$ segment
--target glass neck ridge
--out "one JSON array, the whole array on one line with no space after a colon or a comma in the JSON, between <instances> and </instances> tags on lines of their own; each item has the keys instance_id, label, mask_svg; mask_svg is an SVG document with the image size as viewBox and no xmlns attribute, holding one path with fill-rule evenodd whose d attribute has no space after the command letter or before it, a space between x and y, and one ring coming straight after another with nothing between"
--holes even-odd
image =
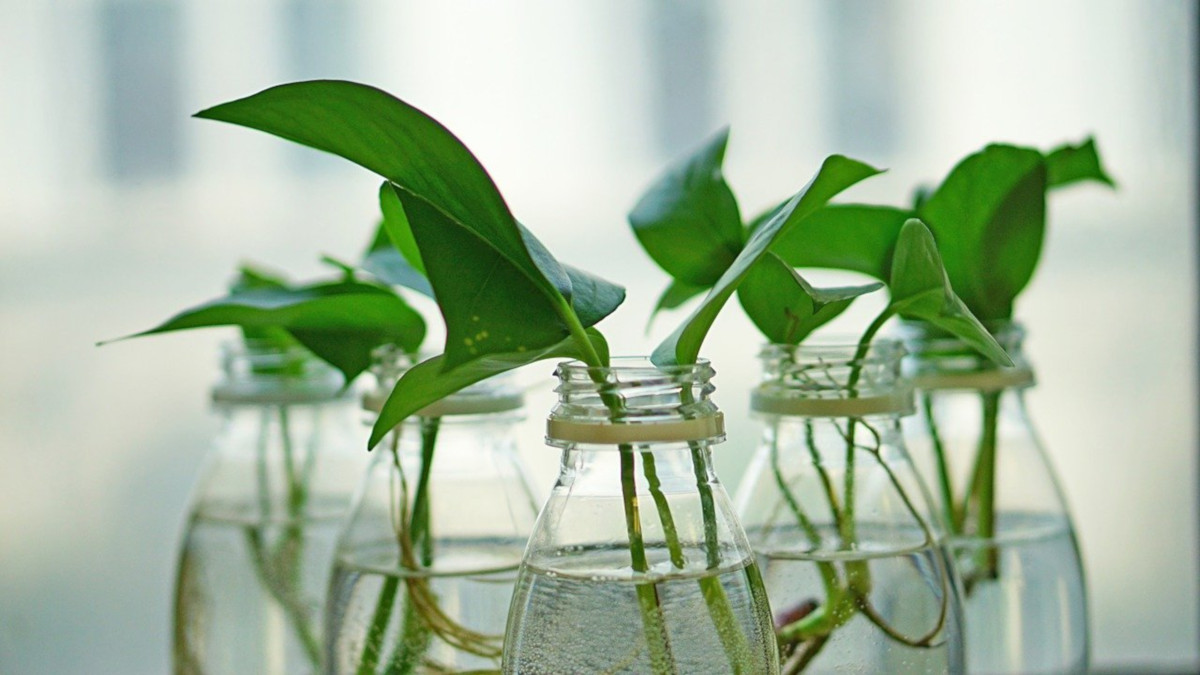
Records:
<instances>
[{"instance_id":1,"label":"glass neck ridge","mask_svg":"<svg viewBox=\"0 0 1200 675\"><path fill-rule=\"evenodd\" d=\"M339 399L345 392L344 379L340 372L299 345L282 347L275 343L259 340L240 340L223 344L221 348L222 377L212 389L212 397L215 402L237 404L287 404L314 403Z\"/></svg>"},{"instance_id":2,"label":"glass neck ridge","mask_svg":"<svg viewBox=\"0 0 1200 675\"><path fill-rule=\"evenodd\" d=\"M902 322L898 335L909 352L904 364L904 372L912 381L915 388L926 390L951 390L997 391L1028 388L1036 383L1035 375L1023 352L1025 331L1018 322L1001 321L985 323L987 328L1014 362L1014 366L1003 367L984 357L961 339L921 322Z\"/></svg>"},{"instance_id":3,"label":"glass neck ridge","mask_svg":"<svg viewBox=\"0 0 1200 675\"><path fill-rule=\"evenodd\" d=\"M723 416L709 397L715 388L710 381L715 372L709 363L703 360L696 364L659 368L643 358L613 358L611 367L592 367L577 361L561 363L557 369L559 400L547 419L547 443L558 448L577 444L610 445L687 442L717 443L725 439Z\"/></svg>"},{"instance_id":4,"label":"glass neck ridge","mask_svg":"<svg viewBox=\"0 0 1200 675\"><path fill-rule=\"evenodd\" d=\"M524 408L524 392L514 385L509 375L499 375L469 386L436 402L417 412L414 416L426 418L438 418L448 416L483 415L510 412ZM429 358L432 354L410 355L393 346L387 346L376 350L370 370L375 379L376 385L362 396L362 405L364 409L374 413L380 412L395 384L408 369Z\"/></svg>"},{"instance_id":5,"label":"glass neck ridge","mask_svg":"<svg viewBox=\"0 0 1200 675\"><path fill-rule=\"evenodd\" d=\"M751 410L768 415L789 415L815 417L862 417L880 415L905 415L913 412L912 391L899 372L904 348L895 340L877 339L863 351L856 344L844 343L793 345L768 344L760 352L763 369L762 381L751 394Z\"/></svg>"}]
</instances>

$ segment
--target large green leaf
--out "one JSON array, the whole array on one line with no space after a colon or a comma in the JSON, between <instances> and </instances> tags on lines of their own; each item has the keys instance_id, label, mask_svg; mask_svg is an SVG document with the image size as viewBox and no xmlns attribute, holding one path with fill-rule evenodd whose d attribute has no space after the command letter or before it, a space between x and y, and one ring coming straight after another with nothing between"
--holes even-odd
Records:
<instances>
[{"instance_id":1,"label":"large green leaf","mask_svg":"<svg viewBox=\"0 0 1200 675\"><path fill-rule=\"evenodd\" d=\"M190 329L218 326L240 326L244 329L283 329L316 355L342 371L348 383L368 367L371 350L382 344L393 343L408 351L415 351L424 337L425 325L420 315L389 289L361 282L344 281L296 288L265 286L243 290L199 305L179 313L154 328L126 337L136 337Z\"/></svg>"},{"instance_id":2,"label":"large green leaf","mask_svg":"<svg viewBox=\"0 0 1200 675\"><path fill-rule=\"evenodd\" d=\"M683 323L654 350L651 359L656 365L689 364L695 362L706 334L723 306L756 262L763 257L778 238L848 187L880 171L868 165L839 155L827 157L813 179L784 205L768 222L754 232L739 255L724 272L702 302Z\"/></svg>"},{"instance_id":3,"label":"large green leaf","mask_svg":"<svg viewBox=\"0 0 1200 675\"><path fill-rule=\"evenodd\" d=\"M905 220L913 216L911 212L893 207L852 204L830 204L816 211L778 239L771 250L793 267L808 267L852 270L883 280L888 279L890 265L896 239Z\"/></svg>"},{"instance_id":4,"label":"large green leaf","mask_svg":"<svg viewBox=\"0 0 1200 675\"><path fill-rule=\"evenodd\" d=\"M493 181L473 154L445 127L418 109L375 87L344 81L320 80L279 85L242 99L222 104L197 113L197 117L218 120L257 129L346 158L388 179L401 191L409 194L441 211L445 219L473 232L552 298L557 291L532 259L514 219Z\"/></svg>"},{"instance_id":5,"label":"large green leaf","mask_svg":"<svg viewBox=\"0 0 1200 675\"><path fill-rule=\"evenodd\" d=\"M782 344L798 344L816 329L835 318L848 307L855 297L883 288L882 282L862 286L821 289L814 288L786 262L772 252L754 265L737 290L738 299L748 316L770 342Z\"/></svg>"},{"instance_id":6,"label":"large green leaf","mask_svg":"<svg viewBox=\"0 0 1200 675\"><path fill-rule=\"evenodd\" d=\"M1002 365L1012 365L1012 361L997 342L954 292L931 231L919 219L910 219L904 225L897 240L889 287L892 299L884 314L899 314L907 318L922 320L951 333L973 347L986 357Z\"/></svg>"},{"instance_id":7,"label":"large green leaf","mask_svg":"<svg viewBox=\"0 0 1200 675\"><path fill-rule=\"evenodd\" d=\"M996 208L990 221L982 232L977 253L974 257L977 265L978 289L977 314L989 320L1012 317L1014 300L1028 284L1039 261L1046 221L1046 172L1044 163L1035 166L1015 184L1005 198Z\"/></svg>"},{"instance_id":8,"label":"large green leaf","mask_svg":"<svg viewBox=\"0 0 1200 675\"><path fill-rule=\"evenodd\" d=\"M1089 137L1077 145L1065 144L1051 151L1045 158L1048 176L1047 183L1049 188L1058 188L1082 181L1096 181L1115 188L1115 183L1104 169L1093 138Z\"/></svg>"},{"instance_id":9,"label":"large green leaf","mask_svg":"<svg viewBox=\"0 0 1200 675\"><path fill-rule=\"evenodd\" d=\"M403 203L403 210L421 250L427 273L446 325L443 367L450 370L489 354L539 350L562 341L570 332L552 299L474 230L460 226L441 211L408 193L398 193Z\"/></svg>"},{"instance_id":10,"label":"large green leaf","mask_svg":"<svg viewBox=\"0 0 1200 675\"><path fill-rule=\"evenodd\" d=\"M380 187L379 196L380 207L383 219L381 223L382 232L377 234L371 248L372 252L385 248L393 248L400 254L410 267L424 275L425 267L414 237L403 212L403 207L395 191L386 180ZM382 239L378 234L385 234Z\"/></svg>"},{"instance_id":11,"label":"large green leaf","mask_svg":"<svg viewBox=\"0 0 1200 675\"><path fill-rule=\"evenodd\" d=\"M445 355L438 356L421 363L408 370L399 380L383 406L372 430L369 446L373 448L387 433L413 414L433 403L470 385L494 376L546 358L579 358L578 345L571 337L537 351L491 353L448 369L445 363ZM596 349L605 343L593 328L588 333Z\"/></svg>"},{"instance_id":12,"label":"large green leaf","mask_svg":"<svg viewBox=\"0 0 1200 675\"><path fill-rule=\"evenodd\" d=\"M957 293L976 315L986 319L1004 319L1011 313L1012 301L1028 281L1037 260L1044 225L1046 176L1043 156L1036 150L1006 145L990 145L961 161L922 206L917 215L931 230L944 257L947 273ZM1004 262L1025 261L1016 267L1008 268L997 263L998 251L989 247L997 244L1012 248L1001 256Z\"/></svg>"},{"instance_id":13,"label":"large green leaf","mask_svg":"<svg viewBox=\"0 0 1200 675\"><path fill-rule=\"evenodd\" d=\"M397 191L403 207L396 216L406 220L422 253L429 279L445 321L447 330L443 368L452 369L488 354L514 352L535 352L559 342L571 334L565 313L572 312L584 328L591 326L612 312L624 300L624 289L575 269L563 267L529 234L525 234L540 262L556 280L550 283L554 296L533 284L528 277L475 231L460 225L426 202L409 193Z\"/></svg>"},{"instance_id":14,"label":"large green leaf","mask_svg":"<svg viewBox=\"0 0 1200 675\"><path fill-rule=\"evenodd\" d=\"M728 129L723 129L696 152L681 163L668 169L642 196L629 214L628 219L639 242L656 263L675 279L692 286L708 287L715 283L738 255L743 243L742 225L736 200L722 173L722 165L728 138Z\"/></svg>"}]
</instances>

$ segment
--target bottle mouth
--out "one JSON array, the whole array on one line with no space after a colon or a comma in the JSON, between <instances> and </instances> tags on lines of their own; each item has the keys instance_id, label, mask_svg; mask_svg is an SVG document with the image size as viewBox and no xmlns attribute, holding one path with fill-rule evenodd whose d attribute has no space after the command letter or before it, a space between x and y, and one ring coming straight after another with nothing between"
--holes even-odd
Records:
<instances>
[{"instance_id":1,"label":"bottle mouth","mask_svg":"<svg viewBox=\"0 0 1200 675\"><path fill-rule=\"evenodd\" d=\"M212 389L212 399L219 403L269 404L291 404L321 402L335 399L345 395L347 388L341 373L300 345L282 345L275 341L258 339L242 339L221 344L221 362L223 377Z\"/></svg>"},{"instance_id":2,"label":"bottle mouth","mask_svg":"<svg viewBox=\"0 0 1200 675\"><path fill-rule=\"evenodd\" d=\"M468 386L416 412L414 416L429 418L451 416L483 415L509 412L522 409L525 405L524 391L517 387L510 373L503 373ZM362 395L362 408L375 414L380 412L397 381L411 368L439 354L424 350L414 355L406 352L393 345L386 345L375 350L371 370L376 382L374 387Z\"/></svg>"},{"instance_id":3,"label":"bottle mouth","mask_svg":"<svg viewBox=\"0 0 1200 675\"><path fill-rule=\"evenodd\" d=\"M595 367L579 361L561 362L555 372L560 381L555 390L560 398L547 420L547 443L561 448L576 443L602 445L684 442L721 442L725 437L723 418L709 397L715 389L711 382L715 372L708 360L700 360L695 364L658 367L645 357L614 357L608 367Z\"/></svg>"},{"instance_id":4,"label":"bottle mouth","mask_svg":"<svg viewBox=\"0 0 1200 675\"><path fill-rule=\"evenodd\" d=\"M914 387L924 390L956 390L991 391L1026 388L1036 384L1036 379L1021 350L1026 331L1020 323L1012 321L1000 321L984 322L985 326L1014 362L1014 366L1001 367L982 355L961 339L923 322L903 321L896 332L910 353L904 364L904 372L912 380Z\"/></svg>"},{"instance_id":5,"label":"bottle mouth","mask_svg":"<svg viewBox=\"0 0 1200 675\"><path fill-rule=\"evenodd\" d=\"M762 379L751 395L751 409L759 414L819 417L860 417L876 415L905 415L913 412L912 393L907 381L902 378L900 368L905 349L898 341L880 337L864 347L851 340L833 337L795 345L767 344L759 351L763 366Z\"/></svg>"}]
</instances>

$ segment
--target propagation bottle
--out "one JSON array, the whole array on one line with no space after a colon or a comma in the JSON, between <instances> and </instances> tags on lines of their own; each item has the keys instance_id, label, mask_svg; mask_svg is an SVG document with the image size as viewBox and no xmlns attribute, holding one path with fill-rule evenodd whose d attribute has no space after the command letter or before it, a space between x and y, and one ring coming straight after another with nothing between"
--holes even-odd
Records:
<instances>
[{"instance_id":1,"label":"propagation bottle","mask_svg":"<svg viewBox=\"0 0 1200 675\"><path fill-rule=\"evenodd\" d=\"M1022 349L1024 332L1018 324L1010 323L989 327L1017 366L1000 369L956 339L915 324L905 324L903 335L910 354L905 363L917 390L918 414L909 419L908 436L937 500L963 581L969 669L972 673L1062 673L1087 671L1089 646L1085 584L1079 550L1061 490L1027 414L1023 393L1036 382Z\"/></svg>"},{"instance_id":2,"label":"propagation bottle","mask_svg":"<svg viewBox=\"0 0 1200 675\"><path fill-rule=\"evenodd\" d=\"M722 416L710 399L713 370L707 363L659 369L644 359L615 359L611 368L591 368L577 361L558 365L559 401L548 418L547 443L562 450L559 477L540 514L524 556L509 615L503 667L505 673L775 673L778 667L769 611L754 556L711 465L711 446L725 439Z\"/></svg>"},{"instance_id":3,"label":"propagation bottle","mask_svg":"<svg viewBox=\"0 0 1200 675\"><path fill-rule=\"evenodd\" d=\"M328 611L328 673L437 673L495 671L499 666L505 621L520 559L538 508L517 450L515 426L523 417L523 392L504 376L476 384L427 407L395 429L377 446L366 480L337 546ZM408 362L402 355L384 353L374 368L379 387L363 398L372 419Z\"/></svg>"},{"instance_id":4,"label":"propagation bottle","mask_svg":"<svg viewBox=\"0 0 1200 675\"><path fill-rule=\"evenodd\" d=\"M357 424L354 402L339 373L299 346L283 347L267 341L245 340L222 347L223 376L212 391L213 405L222 422L219 435L193 499L180 556L175 597L173 653L174 672L181 674L314 673L321 671L322 616L331 556L338 528L366 464L365 435Z\"/></svg>"},{"instance_id":5,"label":"propagation bottle","mask_svg":"<svg viewBox=\"0 0 1200 675\"><path fill-rule=\"evenodd\" d=\"M757 555L773 611L783 673L856 672L963 672L963 640L957 581L945 550L937 516L905 449L899 418L912 411L912 394L900 377L902 348L893 341L877 340L865 351L850 343L809 346L768 345L762 350L763 379L752 394L751 407L762 426L761 442L737 492L738 514Z\"/></svg>"}]
</instances>

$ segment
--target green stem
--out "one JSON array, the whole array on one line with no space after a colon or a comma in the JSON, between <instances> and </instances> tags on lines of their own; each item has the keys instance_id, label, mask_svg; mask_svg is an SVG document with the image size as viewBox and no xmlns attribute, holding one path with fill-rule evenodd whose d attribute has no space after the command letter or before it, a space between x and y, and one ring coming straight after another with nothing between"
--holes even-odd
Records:
<instances>
[{"instance_id":1,"label":"green stem","mask_svg":"<svg viewBox=\"0 0 1200 675\"><path fill-rule=\"evenodd\" d=\"M735 673L742 673L752 660L750 645L737 620L726 592L717 575L700 577L699 583L703 596L729 663ZM700 497L705 536L706 568L711 571L719 570L721 560L718 537L715 503L707 469L708 463L704 448L692 440L689 444L697 489Z\"/></svg>"},{"instance_id":2,"label":"green stem","mask_svg":"<svg viewBox=\"0 0 1200 675\"><path fill-rule=\"evenodd\" d=\"M369 628L364 638L364 645L358 662L357 675L373 675L381 654L382 646L390 619L400 581L397 576L388 576L385 580L380 592ZM399 444L403 426L391 431L390 452L394 468L400 476L402 491L400 496L401 506L399 517L393 516L397 520L398 538L407 537L407 487L399 457ZM394 493L390 499L395 500ZM402 551L399 559L403 559Z\"/></svg>"},{"instance_id":3,"label":"green stem","mask_svg":"<svg viewBox=\"0 0 1200 675\"><path fill-rule=\"evenodd\" d=\"M655 459L652 452L643 450L640 454L648 488L654 501L664 531L664 535L672 564L678 569L683 569L686 562L673 517L667 499L661 488L661 482L657 474Z\"/></svg>"},{"instance_id":4,"label":"green stem","mask_svg":"<svg viewBox=\"0 0 1200 675\"><path fill-rule=\"evenodd\" d=\"M998 418L1000 391L982 393L982 433L977 457L976 472L976 488L973 493L977 500L977 511L976 536L988 545L995 536L995 501ZM998 577L998 556L994 546L986 545L981 549L981 571L977 571L972 574L972 581L978 578L993 579Z\"/></svg>"},{"instance_id":5,"label":"green stem","mask_svg":"<svg viewBox=\"0 0 1200 675\"><path fill-rule=\"evenodd\" d=\"M663 619L657 588L654 582L636 583L636 591L643 624L643 630L650 656L651 665L656 673L675 673L674 663ZM630 545L631 563L635 572L646 574L649 570L641 527L635 473L635 456L630 445L622 445L618 448L620 453L622 494L625 507L626 527Z\"/></svg>"},{"instance_id":6,"label":"green stem","mask_svg":"<svg viewBox=\"0 0 1200 675\"><path fill-rule=\"evenodd\" d=\"M432 565L433 555L433 537L431 531L429 497L429 483L436 441L440 427L441 418L420 418L421 432L421 467L413 503L411 533L412 541L421 549L421 565L428 567Z\"/></svg>"},{"instance_id":7,"label":"green stem","mask_svg":"<svg viewBox=\"0 0 1200 675\"><path fill-rule=\"evenodd\" d=\"M287 479L287 517L282 536L269 554L264 534L270 523L271 506L269 476L268 444L269 413L264 409L263 432L259 438L257 462L258 499L260 506L260 526L247 528L247 541L255 568L263 587L284 612L309 662L319 668L321 656L320 642L309 622L308 609L302 598L301 577L304 543L303 512L307 496L306 486L301 483L295 471L286 405L278 409L285 475Z\"/></svg>"},{"instance_id":8,"label":"green stem","mask_svg":"<svg viewBox=\"0 0 1200 675\"><path fill-rule=\"evenodd\" d=\"M937 467L938 483L941 496L942 507L947 526L951 534L957 535L962 533L962 522L958 515L952 488L948 463L943 442L941 438L933 407L933 396L928 392L922 392L922 412L930 435Z\"/></svg>"},{"instance_id":9,"label":"green stem","mask_svg":"<svg viewBox=\"0 0 1200 675\"><path fill-rule=\"evenodd\" d=\"M385 580L371 620L370 627L365 637L364 647L360 656L356 675L373 675L381 653L382 644L391 615L400 581L398 577L388 576Z\"/></svg>"},{"instance_id":10,"label":"green stem","mask_svg":"<svg viewBox=\"0 0 1200 675\"><path fill-rule=\"evenodd\" d=\"M421 441L421 461L408 530L409 541L419 550L421 567L427 568L433 565L433 538L431 529L429 485L441 418L419 418ZM415 671L420 664L429 645L430 635L429 626L411 598L405 603L399 639L395 645L386 673L390 675L406 675Z\"/></svg>"},{"instance_id":11,"label":"green stem","mask_svg":"<svg viewBox=\"0 0 1200 675\"><path fill-rule=\"evenodd\" d=\"M653 669L657 673L675 673L675 667L664 622L657 587L653 581L635 584L644 631ZM640 511L637 494L635 456L631 445L623 444L619 446L622 494L632 566L636 572L647 573L649 569L640 520ZM564 300L559 311L578 347L583 361L594 369L610 365L600 357L574 311ZM669 547L679 547L678 540L666 501L660 490L654 489L652 495L658 505ZM613 420L618 418L624 406L619 397L606 391L607 384L599 373L589 369L590 376L598 386L601 399L611 412ZM643 462L644 470L648 466L648 482L656 475L652 456L650 463ZM642 453L643 459L651 453ZM677 556L672 549L673 561ZM682 562L682 551L678 558Z\"/></svg>"}]
</instances>

